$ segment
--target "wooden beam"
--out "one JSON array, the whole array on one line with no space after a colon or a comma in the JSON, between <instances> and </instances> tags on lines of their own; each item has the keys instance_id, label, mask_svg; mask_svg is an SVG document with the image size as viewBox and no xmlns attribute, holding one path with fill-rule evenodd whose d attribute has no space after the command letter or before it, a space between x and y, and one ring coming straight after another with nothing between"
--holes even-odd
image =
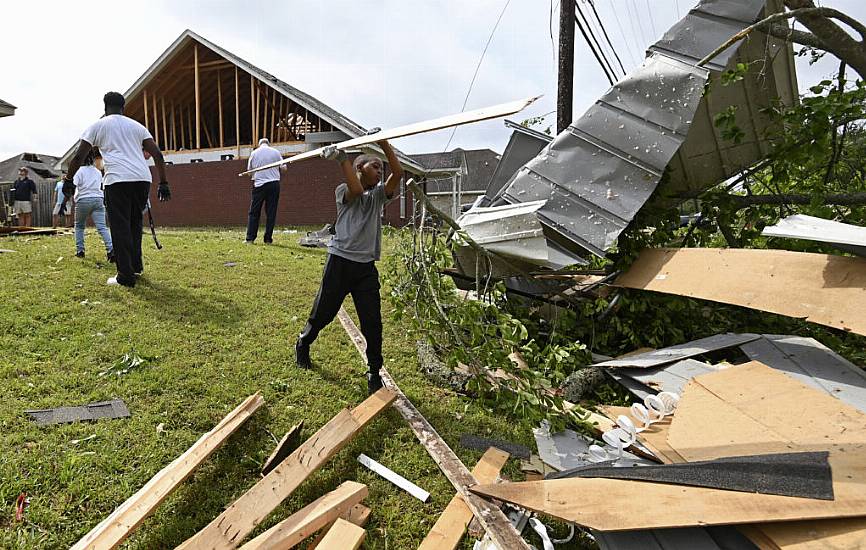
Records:
<instances>
[{"instance_id":1,"label":"wooden beam","mask_svg":"<svg viewBox=\"0 0 866 550\"><path fill-rule=\"evenodd\" d=\"M344 409L334 417L273 470L238 499L201 531L180 545L179 549L205 548L214 549L231 549L236 547L244 538L305 480L342 448L374 418L394 401L397 395L384 387L352 410Z\"/></svg>"},{"instance_id":2,"label":"wooden beam","mask_svg":"<svg viewBox=\"0 0 866 550\"><path fill-rule=\"evenodd\" d=\"M140 489L73 546L72 550L104 550L117 548L171 493L180 484L205 460L225 442L264 402L263 396L257 393L248 398L226 416L210 431L200 437L189 449L160 471Z\"/></svg>"},{"instance_id":3,"label":"wooden beam","mask_svg":"<svg viewBox=\"0 0 866 550\"><path fill-rule=\"evenodd\" d=\"M237 65L235 68L235 130L237 153L237 159L239 159L241 151L240 132L240 124L239 101L239 78Z\"/></svg>"},{"instance_id":4,"label":"wooden beam","mask_svg":"<svg viewBox=\"0 0 866 550\"><path fill-rule=\"evenodd\" d=\"M360 527L364 527L368 521L371 510L362 504L357 504L351 508L339 517ZM321 541L333 525L333 523L324 529L311 541L307 547L307 550L312 550L318 547Z\"/></svg>"},{"instance_id":5,"label":"wooden beam","mask_svg":"<svg viewBox=\"0 0 866 550\"><path fill-rule=\"evenodd\" d=\"M338 519L328 531L318 546L321 550L357 550L361 545L365 538L366 532L363 528L342 519Z\"/></svg>"},{"instance_id":6,"label":"wooden beam","mask_svg":"<svg viewBox=\"0 0 866 550\"><path fill-rule=\"evenodd\" d=\"M519 112L534 102L539 96L524 99L471 111L447 116L436 119L419 122L362 136L335 144L338 149L343 150L383 140L388 140L476 122L505 116ZM252 172L320 156L324 147L295 155L279 162L266 165L240 174L242 176Z\"/></svg>"},{"instance_id":7,"label":"wooden beam","mask_svg":"<svg viewBox=\"0 0 866 550\"><path fill-rule=\"evenodd\" d=\"M177 150L176 120L176 115L174 102L172 100L170 103L171 115L171 150Z\"/></svg>"},{"instance_id":8,"label":"wooden beam","mask_svg":"<svg viewBox=\"0 0 866 550\"><path fill-rule=\"evenodd\" d=\"M222 59L212 61L199 63L198 66L200 70L204 69L208 69L217 70L234 66L232 62ZM183 69L194 69L197 65L185 65L180 67Z\"/></svg>"},{"instance_id":9,"label":"wooden beam","mask_svg":"<svg viewBox=\"0 0 866 550\"><path fill-rule=\"evenodd\" d=\"M472 518L472 513L460 495L455 495L445 509L417 550L452 550L457 548ZM495 448L489 448L476 465L471 474L482 484L494 483L509 457L508 453Z\"/></svg>"},{"instance_id":10,"label":"wooden beam","mask_svg":"<svg viewBox=\"0 0 866 550\"><path fill-rule=\"evenodd\" d=\"M224 134L223 111L223 103L221 85L221 72L218 71L217 76L218 107L219 119L219 145L221 148L224 147Z\"/></svg>"},{"instance_id":11,"label":"wooden beam","mask_svg":"<svg viewBox=\"0 0 866 550\"><path fill-rule=\"evenodd\" d=\"M203 127L208 148L214 148L216 142L212 138L212 136L210 132L209 125L207 118L205 118L202 122Z\"/></svg>"},{"instance_id":12,"label":"wooden beam","mask_svg":"<svg viewBox=\"0 0 866 550\"><path fill-rule=\"evenodd\" d=\"M144 117L144 124L146 128L150 131L149 119L148 112L148 96L147 89L145 89L143 95Z\"/></svg>"},{"instance_id":13,"label":"wooden beam","mask_svg":"<svg viewBox=\"0 0 866 550\"><path fill-rule=\"evenodd\" d=\"M193 140L193 128L192 107L188 105L187 109L187 118L188 128L189 144L188 149L197 149L199 148Z\"/></svg>"},{"instance_id":14,"label":"wooden beam","mask_svg":"<svg viewBox=\"0 0 866 550\"><path fill-rule=\"evenodd\" d=\"M153 137L156 142L159 142L159 116L157 106L157 100L155 94L151 94L152 99L153 113L154 126Z\"/></svg>"},{"instance_id":15,"label":"wooden beam","mask_svg":"<svg viewBox=\"0 0 866 550\"><path fill-rule=\"evenodd\" d=\"M801 319L866 336L866 260L866 259L841 256L777 250L743 249L711 249L690 248L686 249L644 249L628 271L613 281L615 286L639 289L696 298L745 307Z\"/></svg>"},{"instance_id":16,"label":"wooden beam","mask_svg":"<svg viewBox=\"0 0 866 550\"><path fill-rule=\"evenodd\" d=\"M368 494L368 489L366 485L352 481L346 481L333 491L326 494L274 526L241 547L241 550L274 550L291 548L312 535L317 531L328 525L336 522L340 516L362 501Z\"/></svg>"},{"instance_id":17,"label":"wooden beam","mask_svg":"<svg viewBox=\"0 0 866 550\"><path fill-rule=\"evenodd\" d=\"M255 88L254 79L252 75L250 75L250 118L251 124L250 129L251 143L254 148L256 141L256 133L255 96Z\"/></svg>"},{"instance_id":18,"label":"wooden beam","mask_svg":"<svg viewBox=\"0 0 866 550\"><path fill-rule=\"evenodd\" d=\"M196 139L196 148L201 149L200 129L201 125L200 118L200 86L199 63L198 45L196 42L195 47L194 61L195 65L195 107L196 111L195 116L196 129L195 133Z\"/></svg>"},{"instance_id":19,"label":"wooden beam","mask_svg":"<svg viewBox=\"0 0 866 550\"><path fill-rule=\"evenodd\" d=\"M160 101L160 105L162 113L162 133L163 135L162 148L166 150L169 146L168 135L168 127L166 123L166 117L165 98L161 96Z\"/></svg>"},{"instance_id":20,"label":"wooden beam","mask_svg":"<svg viewBox=\"0 0 866 550\"><path fill-rule=\"evenodd\" d=\"M304 421L303 420L293 426L278 443L274 450L262 466L261 472L263 476L268 474L272 470L288 456L292 452L297 448L300 443L300 439L303 427Z\"/></svg>"},{"instance_id":21,"label":"wooden beam","mask_svg":"<svg viewBox=\"0 0 866 550\"><path fill-rule=\"evenodd\" d=\"M512 550L529 550L529 547L504 514L498 507L470 492L469 487L477 485L477 481L427 420L420 413L402 392L385 368L381 368L380 373L387 388L394 392L396 398L394 406L407 422L419 440L457 491L487 533L500 548ZM360 354L364 358L366 350L366 342L347 312L341 307L338 313L339 320Z\"/></svg>"}]
</instances>

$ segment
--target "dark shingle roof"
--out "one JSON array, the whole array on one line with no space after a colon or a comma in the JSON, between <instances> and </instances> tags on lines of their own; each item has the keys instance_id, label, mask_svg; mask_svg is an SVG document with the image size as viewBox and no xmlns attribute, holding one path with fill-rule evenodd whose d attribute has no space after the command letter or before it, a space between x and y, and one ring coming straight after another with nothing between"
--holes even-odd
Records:
<instances>
[{"instance_id":1,"label":"dark shingle roof","mask_svg":"<svg viewBox=\"0 0 866 550\"><path fill-rule=\"evenodd\" d=\"M22 167L28 168L28 176L36 182L45 181L55 181L60 177L61 173L53 168L59 157L50 155L29 153L22 153L0 162L0 182L11 182L16 180L18 176L18 169Z\"/></svg>"},{"instance_id":2,"label":"dark shingle roof","mask_svg":"<svg viewBox=\"0 0 866 550\"><path fill-rule=\"evenodd\" d=\"M432 172L446 172L453 173L461 170L464 176L461 186L463 191L485 191L491 179L499 162L500 155L489 149L482 149L466 150L458 148L449 152L417 154L411 157ZM451 191L451 181L447 176L443 179L442 174L432 174L427 187L428 192Z\"/></svg>"}]
</instances>

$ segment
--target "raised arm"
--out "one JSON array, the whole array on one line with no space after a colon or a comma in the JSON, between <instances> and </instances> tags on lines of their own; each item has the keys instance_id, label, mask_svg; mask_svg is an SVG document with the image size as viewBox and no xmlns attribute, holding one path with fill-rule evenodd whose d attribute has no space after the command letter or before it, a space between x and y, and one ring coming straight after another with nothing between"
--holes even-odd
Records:
<instances>
[{"instance_id":1,"label":"raised arm","mask_svg":"<svg viewBox=\"0 0 866 550\"><path fill-rule=\"evenodd\" d=\"M339 159L341 169L342 169L348 188L344 200L347 204L350 203L364 192L364 189L353 166L352 161L347 158L344 152L340 151L343 154L343 158Z\"/></svg>"},{"instance_id":2,"label":"raised arm","mask_svg":"<svg viewBox=\"0 0 866 550\"><path fill-rule=\"evenodd\" d=\"M377 142L385 155L391 169L391 173L385 183L384 188L386 195L389 199L393 197L404 175L403 169L393 149L387 141L385 140Z\"/></svg>"}]
</instances>

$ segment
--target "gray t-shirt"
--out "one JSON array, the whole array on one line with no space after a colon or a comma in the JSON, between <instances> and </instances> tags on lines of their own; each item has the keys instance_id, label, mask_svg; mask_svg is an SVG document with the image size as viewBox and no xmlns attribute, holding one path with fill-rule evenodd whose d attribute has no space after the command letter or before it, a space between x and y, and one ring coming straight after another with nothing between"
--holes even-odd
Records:
<instances>
[{"instance_id":1,"label":"gray t-shirt","mask_svg":"<svg viewBox=\"0 0 866 550\"><path fill-rule=\"evenodd\" d=\"M358 196L350 203L344 203L344 199L348 191L347 183L342 183L335 190L337 213L335 227L335 234L328 247L328 252L352 261L365 263L379 260L381 251L382 213L384 205L389 201L385 192L384 185L380 183Z\"/></svg>"}]
</instances>

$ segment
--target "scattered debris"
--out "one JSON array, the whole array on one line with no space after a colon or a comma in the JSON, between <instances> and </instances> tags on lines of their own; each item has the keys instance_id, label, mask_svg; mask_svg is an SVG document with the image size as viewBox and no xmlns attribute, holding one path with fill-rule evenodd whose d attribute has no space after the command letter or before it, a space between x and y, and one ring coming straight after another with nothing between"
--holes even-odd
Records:
<instances>
[{"instance_id":1,"label":"scattered debris","mask_svg":"<svg viewBox=\"0 0 866 550\"><path fill-rule=\"evenodd\" d=\"M460 494L454 496L418 548L418 550L453 550L457 548L473 516L471 511L466 505ZM509 457L507 452L494 448L489 448L472 470L472 474L479 483L494 483Z\"/></svg>"},{"instance_id":2,"label":"scattered debris","mask_svg":"<svg viewBox=\"0 0 866 550\"><path fill-rule=\"evenodd\" d=\"M211 548L232 548L252 531L260 522L304 481L341 449L361 430L396 399L395 393L383 388L352 410L343 409L269 473L239 498L209 524L178 547L185 549L206 547Z\"/></svg>"},{"instance_id":3,"label":"scattered debris","mask_svg":"<svg viewBox=\"0 0 866 550\"><path fill-rule=\"evenodd\" d=\"M595 389L606 381L604 370L596 366L589 365L576 370L566 378L561 387L563 399L573 402L578 402L591 394L594 389Z\"/></svg>"},{"instance_id":4,"label":"scattered debris","mask_svg":"<svg viewBox=\"0 0 866 550\"><path fill-rule=\"evenodd\" d=\"M551 435L548 424L543 422L540 427L533 430L540 458L544 463L557 471L571 470L592 463L588 447L594 443L592 439L567 429ZM640 457L624 451L624 455L627 459L638 460Z\"/></svg>"},{"instance_id":5,"label":"scattered debris","mask_svg":"<svg viewBox=\"0 0 866 550\"><path fill-rule=\"evenodd\" d=\"M682 360L714 351L737 346L760 338L759 334L721 334L683 344L639 354L629 354L619 358L595 364L601 367L617 367L640 368L651 367Z\"/></svg>"},{"instance_id":6,"label":"scattered debris","mask_svg":"<svg viewBox=\"0 0 866 550\"><path fill-rule=\"evenodd\" d=\"M77 445L79 444L96 438L98 436L95 434L91 434L91 435L81 439L76 439L70 440L69 444L72 445Z\"/></svg>"},{"instance_id":7,"label":"scattered debris","mask_svg":"<svg viewBox=\"0 0 866 550\"><path fill-rule=\"evenodd\" d=\"M422 502L426 502L429 498L430 494L412 482L362 453L357 458L358 462L366 467L407 492Z\"/></svg>"},{"instance_id":8,"label":"scattered debris","mask_svg":"<svg viewBox=\"0 0 866 550\"><path fill-rule=\"evenodd\" d=\"M456 369L451 369L438 357L433 346L425 340L418 340L416 343L419 369L429 379L439 386L449 388L455 391L460 392L465 390L467 382L471 379L471 375Z\"/></svg>"},{"instance_id":9,"label":"scattered debris","mask_svg":"<svg viewBox=\"0 0 866 550\"><path fill-rule=\"evenodd\" d=\"M866 256L866 228L801 214L795 214L782 219L774 226L766 226L762 232L763 236L801 239L822 242L859 256Z\"/></svg>"},{"instance_id":10,"label":"scattered debris","mask_svg":"<svg viewBox=\"0 0 866 550\"><path fill-rule=\"evenodd\" d=\"M159 423L156 427L155 429L157 434L161 434L165 432L165 424L163 423Z\"/></svg>"},{"instance_id":11,"label":"scattered debris","mask_svg":"<svg viewBox=\"0 0 866 550\"><path fill-rule=\"evenodd\" d=\"M15 521L20 522L24 520L24 513L26 508L29 504L29 499L26 493L22 491L18 496L16 500L16 504Z\"/></svg>"},{"instance_id":12,"label":"scattered debris","mask_svg":"<svg viewBox=\"0 0 866 550\"><path fill-rule=\"evenodd\" d=\"M82 421L97 420L103 418L115 419L129 417L130 414L123 400L118 399L108 401L97 402L79 406L70 406L51 409L25 411L38 425L42 426Z\"/></svg>"},{"instance_id":13,"label":"scattered debris","mask_svg":"<svg viewBox=\"0 0 866 550\"><path fill-rule=\"evenodd\" d=\"M345 481L336 489L324 495L280 522L242 546L241 550L275 550L279 548L291 548L312 535L317 531L332 523L336 526L339 521L344 521L339 517L368 496L368 489L366 485L352 481ZM321 548L328 547L320 543Z\"/></svg>"},{"instance_id":14,"label":"scattered debris","mask_svg":"<svg viewBox=\"0 0 866 550\"><path fill-rule=\"evenodd\" d=\"M205 460L264 403L263 397L258 392L248 398L219 422L212 430L205 434L184 453L150 479L146 484L74 545L70 550L80 550L96 548L114 548L124 541L158 507L161 502Z\"/></svg>"},{"instance_id":15,"label":"scattered debris","mask_svg":"<svg viewBox=\"0 0 866 550\"><path fill-rule=\"evenodd\" d=\"M496 448L506 452L515 457L520 458L525 460L530 458L531 450L527 447L520 444L494 439L486 438L470 434L464 434L460 436L460 445L467 448L479 450L485 450L489 448Z\"/></svg>"},{"instance_id":16,"label":"scattered debris","mask_svg":"<svg viewBox=\"0 0 866 550\"><path fill-rule=\"evenodd\" d=\"M229 261L231 262L226 262L223 264L225 268L226 267L234 267L238 265L237 262L235 262Z\"/></svg>"},{"instance_id":17,"label":"scattered debris","mask_svg":"<svg viewBox=\"0 0 866 550\"><path fill-rule=\"evenodd\" d=\"M469 491L470 486L477 484L477 481L431 425L400 390L386 369L382 368L380 372L385 385L396 393L395 407L409 425L413 432L455 488L487 533L499 547L511 550L529 550L529 547L499 508ZM361 356L365 355L366 343L359 330L342 306L338 312L339 320Z\"/></svg>"},{"instance_id":18,"label":"scattered debris","mask_svg":"<svg viewBox=\"0 0 866 550\"><path fill-rule=\"evenodd\" d=\"M266 475L279 464L298 447L301 441L301 437L304 421L302 420L291 428L278 443L274 450L262 466L261 475Z\"/></svg>"},{"instance_id":19,"label":"scattered debris","mask_svg":"<svg viewBox=\"0 0 866 550\"><path fill-rule=\"evenodd\" d=\"M17 251L9 249L0 249L0 254L5 253L13 253L17 252Z\"/></svg>"},{"instance_id":20,"label":"scattered debris","mask_svg":"<svg viewBox=\"0 0 866 550\"><path fill-rule=\"evenodd\" d=\"M369 518L371 511L370 509L362 504L357 504L341 515L340 518L350 522L361 527L365 526ZM333 523L323 529L317 537L312 540L307 547L307 550L312 550L317 547L333 525Z\"/></svg>"},{"instance_id":21,"label":"scattered debris","mask_svg":"<svg viewBox=\"0 0 866 550\"><path fill-rule=\"evenodd\" d=\"M115 375L120 376L128 374L129 372L146 366L157 359L159 357L144 356L140 355L134 350L126 353L120 358L109 368L99 373L98 376Z\"/></svg>"},{"instance_id":22,"label":"scattered debris","mask_svg":"<svg viewBox=\"0 0 866 550\"><path fill-rule=\"evenodd\" d=\"M300 246L316 248L326 248L335 234L335 228L333 224L328 223L320 230L309 232L298 241Z\"/></svg>"}]
</instances>

